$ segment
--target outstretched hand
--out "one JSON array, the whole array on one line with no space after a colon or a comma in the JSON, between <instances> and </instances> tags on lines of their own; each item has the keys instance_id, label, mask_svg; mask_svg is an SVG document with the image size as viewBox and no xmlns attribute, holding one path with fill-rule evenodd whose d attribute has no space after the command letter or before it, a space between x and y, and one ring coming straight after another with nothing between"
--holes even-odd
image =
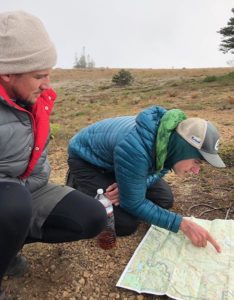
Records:
<instances>
[{"instance_id":1,"label":"outstretched hand","mask_svg":"<svg viewBox=\"0 0 234 300\"><path fill-rule=\"evenodd\" d=\"M118 187L117 183L113 183L113 184L107 187L105 195L110 199L113 205L118 206L119 204L119 194Z\"/></svg>"},{"instance_id":2,"label":"outstretched hand","mask_svg":"<svg viewBox=\"0 0 234 300\"><path fill-rule=\"evenodd\" d=\"M180 223L180 228L185 235L189 238L194 246L199 247L205 247L207 246L207 242L211 243L218 253L222 252L221 251L221 247L214 238L210 235L208 231L201 226L189 220L183 218L181 224Z\"/></svg>"}]
</instances>

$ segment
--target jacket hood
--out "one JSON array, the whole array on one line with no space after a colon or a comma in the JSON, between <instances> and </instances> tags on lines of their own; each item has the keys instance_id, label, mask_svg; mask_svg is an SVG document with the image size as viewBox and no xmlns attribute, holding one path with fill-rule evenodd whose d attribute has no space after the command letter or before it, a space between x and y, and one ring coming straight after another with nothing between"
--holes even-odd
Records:
<instances>
[{"instance_id":1,"label":"jacket hood","mask_svg":"<svg viewBox=\"0 0 234 300\"><path fill-rule=\"evenodd\" d=\"M155 144L155 138L157 135L158 128L162 117L167 111L167 110L159 106L153 106L146 109L137 115L136 120L136 129L139 134L142 138L143 141L145 139L152 143L153 140L153 147ZM148 151L152 151L155 147L152 148Z\"/></svg>"}]
</instances>

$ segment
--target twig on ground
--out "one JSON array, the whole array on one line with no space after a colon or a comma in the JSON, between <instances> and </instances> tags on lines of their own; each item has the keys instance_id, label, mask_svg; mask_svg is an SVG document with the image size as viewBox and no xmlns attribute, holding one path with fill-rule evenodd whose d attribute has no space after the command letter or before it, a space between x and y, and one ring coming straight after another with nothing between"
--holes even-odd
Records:
<instances>
[{"instance_id":1,"label":"twig on ground","mask_svg":"<svg viewBox=\"0 0 234 300\"><path fill-rule=\"evenodd\" d=\"M229 214L232 210L232 208L234 204L234 202L232 202L229 207L226 213L225 219L227 219Z\"/></svg>"},{"instance_id":2,"label":"twig on ground","mask_svg":"<svg viewBox=\"0 0 234 300\"><path fill-rule=\"evenodd\" d=\"M203 212L198 215L200 217L206 213L216 210L222 210L228 208L226 207L221 207L217 208L213 208L209 210L207 210Z\"/></svg>"},{"instance_id":3,"label":"twig on ground","mask_svg":"<svg viewBox=\"0 0 234 300\"><path fill-rule=\"evenodd\" d=\"M190 207L188 211L188 212L191 216L191 211L193 208L201 206L211 208L209 209L204 211L199 214L198 217L200 217L206 213L216 210L224 210L228 209L227 210L225 218L226 220L228 217L229 213L233 211L232 208L234 206L234 202L233 202L229 205L231 206L225 207L214 207L210 205L201 203L202 204L197 204Z\"/></svg>"},{"instance_id":4,"label":"twig on ground","mask_svg":"<svg viewBox=\"0 0 234 300\"><path fill-rule=\"evenodd\" d=\"M191 210L196 207L203 206L211 208L211 209L215 209L216 208L212 206L207 204L198 204L191 206L188 211L189 214L191 214Z\"/></svg>"}]
</instances>

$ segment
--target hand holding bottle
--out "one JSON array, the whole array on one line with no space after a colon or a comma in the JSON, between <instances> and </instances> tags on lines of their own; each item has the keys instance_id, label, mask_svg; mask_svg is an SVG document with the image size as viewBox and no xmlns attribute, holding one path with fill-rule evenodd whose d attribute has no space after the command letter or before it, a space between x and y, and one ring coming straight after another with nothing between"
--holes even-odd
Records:
<instances>
[{"instance_id":1,"label":"hand holding bottle","mask_svg":"<svg viewBox=\"0 0 234 300\"><path fill-rule=\"evenodd\" d=\"M108 197L110 201L111 201L113 205L118 206L119 204L119 195L118 186L116 182L111 185L107 187L106 191L105 196Z\"/></svg>"}]
</instances>

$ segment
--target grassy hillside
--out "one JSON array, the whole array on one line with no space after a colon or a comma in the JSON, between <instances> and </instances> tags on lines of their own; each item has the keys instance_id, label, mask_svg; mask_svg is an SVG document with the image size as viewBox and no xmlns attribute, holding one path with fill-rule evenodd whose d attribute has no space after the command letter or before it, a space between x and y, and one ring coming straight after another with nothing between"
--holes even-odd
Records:
<instances>
[{"instance_id":1,"label":"grassy hillside","mask_svg":"<svg viewBox=\"0 0 234 300\"><path fill-rule=\"evenodd\" d=\"M221 150L230 151L224 149L224 140L225 142L225 148L229 149L232 145L234 122L233 112L234 104L234 73L232 68L218 68L216 69L189 69L153 70L149 69L145 70L129 70L135 78L133 85L125 87L117 87L112 84L112 76L118 72L118 69L104 69L82 70L77 69L69 70L63 70L57 69L53 71L52 78L52 85L57 92L58 96L53 114L51 119L52 127L52 137L51 150L52 160L61 160L60 164L63 174L66 163L66 147L69 140L78 130L95 122L102 119L115 116L132 114L136 114L143 109L152 105L160 105L168 109L175 108L179 108L185 111L188 116L196 116L208 119L217 125L222 135L221 146ZM61 181L55 174L53 180Z\"/></svg>"}]
</instances>

